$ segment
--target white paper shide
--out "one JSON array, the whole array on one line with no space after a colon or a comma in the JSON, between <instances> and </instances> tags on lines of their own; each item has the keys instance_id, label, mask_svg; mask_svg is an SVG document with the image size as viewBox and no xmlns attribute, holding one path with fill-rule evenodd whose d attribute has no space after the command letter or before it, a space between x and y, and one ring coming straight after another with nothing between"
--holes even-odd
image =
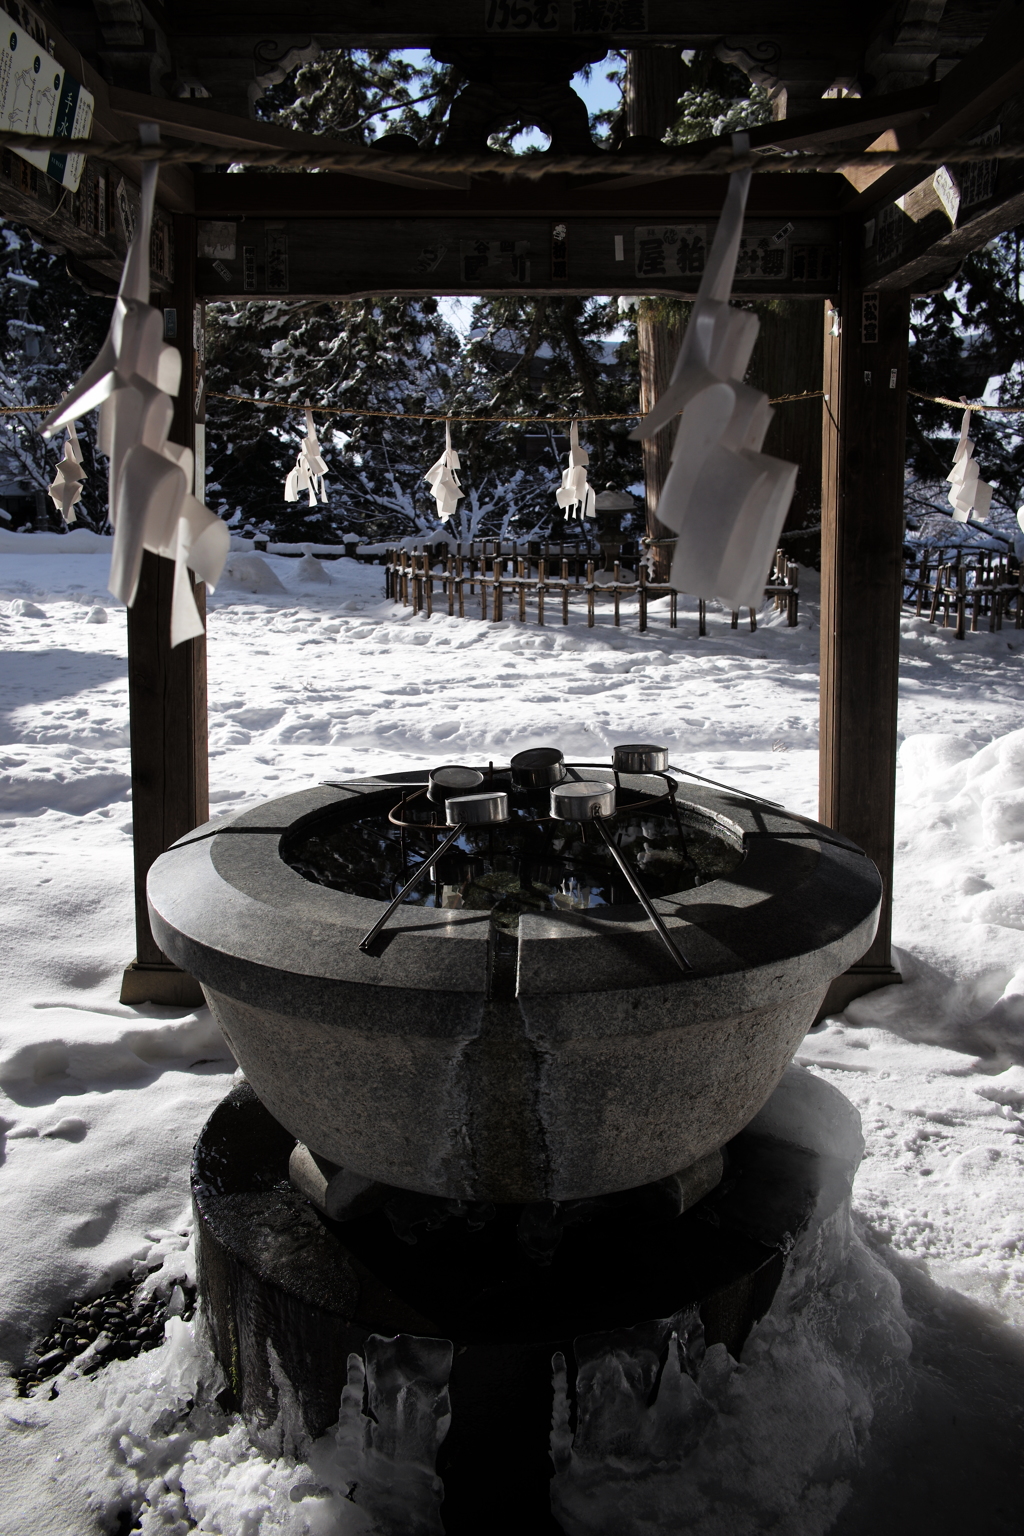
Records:
<instances>
[{"instance_id":1,"label":"white paper shide","mask_svg":"<svg viewBox=\"0 0 1024 1536\"><path fill-rule=\"evenodd\" d=\"M438 518L442 521L448 521L457 509L458 501L464 497L458 477L460 466L459 454L452 447L450 422L445 423L445 450L430 468L424 478L429 485L437 507Z\"/></svg>"},{"instance_id":2,"label":"white paper shide","mask_svg":"<svg viewBox=\"0 0 1024 1536\"><path fill-rule=\"evenodd\" d=\"M48 492L55 506L60 512L64 522L69 525L78 520L74 509L82 495L82 486L87 477L81 462L81 450L74 422L68 424L67 436L62 457L58 464L54 479L48 488Z\"/></svg>"},{"instance_id":3,"label":"white paper shide","mask_svg":"<svg viewBox=\"0 0 1024 1536\"><path fill-rule=\"evenodd\" d=\"M556 492L557 505L571 517L582 519L593 515L595 508L595 493L587 478L587 469L589 465L589 453L579 445L578 421L571 422L569 437L570 445L567 468L563 472L560 486Z\"/></svg>"},{"instance_id":4,"label":"white paper shide","mask_svg":"<svg viewBox=\"0 0 1024 1536\"><path fill-rule=\"evenodd\" d=\"M736 266L751 171L732 173L726 200L683 342L667 389L632 435L636 439L652 437L679 416L670 467L658 505L657 518L678 536L669 580L678 590L719 599L730 609L759 605L795 485L798 467L760 452L773 413L765 394L743 383L760 325L754 313L729 306L729 299ZM740 152L748 147L746 135L733 135L733 148Z\"/></svg>"},{"instance_id":5,"label":"white paper shide","mask_svg":"<svg viewBox=\"0 0 1024 1536\"><path fill-rule=\"evenodd\" d=\"M972 410L966 409L963 416L959 441L954 456L953 468L946 478L950 486L948 500L953 509L953 520L966 523L972 512L977 520L986 520L989 514L992 496L992 487L981 479L979 467L973 456L975 444L969 435Z\"/></svg>"},{"instance_id":6,"label":"white paper shide","mask_svg":"<svg viewBox=\"0 0 1024 1536\"><path fill-rule=\"evenodd\" d=\"M286 478L284 495L287 502L296 502L303 491L307 493L309 507L315 507L320 502L326 504L328 500L325 485L327 466L323 458L311 411L308 407L305 411L306 433L301 440L299 453L295 465Z\"/></svg>"},{"instance_id":7,"label":"white paper shide","mask_svg":"<svg viewBox=\"0 0 1024 1536\"><path fill-rule=\"evenodd\" d=\"M171 619L171 646L203 634L203 623L195 603L188 571L213 588L219 578L231 544L228 528L193 495L194 457L190 449L167 441L181 376L181 353L163 341L163 314L148 303L150 288L149 251L158 169L152 162L143 169L140 214L135 237L128 252L108 335L95 361L41 427L45 437L99 406L98 446L109 458L109 516L114 532L108 589L130 607L136 598L144 550L175 561Z\"/></svg>"}]
</instances>

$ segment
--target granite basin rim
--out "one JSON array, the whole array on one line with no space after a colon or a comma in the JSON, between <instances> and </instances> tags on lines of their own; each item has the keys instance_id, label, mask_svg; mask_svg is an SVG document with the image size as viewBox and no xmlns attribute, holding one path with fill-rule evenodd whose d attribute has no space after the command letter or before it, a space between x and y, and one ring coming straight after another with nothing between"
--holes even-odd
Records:
<instances>
[{"instance_id":1,"label":"granite basin rim","mask_svg":"<svg viewBox=\"0 0 1024 1536\"><path fill-rule=\"evenodd\" d=\"M668 990L684 1017L707 1017L709 1010L732 1009L768 989L800 993L839 974L868 949L877 921L882 887L874 867L858 850L815 839L815 825L723 792L687 788L685 800L700 812L731 823L744 838L746 858L730 875L656 904L696 967L688 978L676 972L638 906L606 908L584 914L524 915L519 924L517 995L522 999L578 994L585 976L587 993L639 990L653 995ZM490 962L490 914L400 907L373 956L361 953L358 942L382 910L383 902L312 884L283 862L278 849L284 833L360 791L319 786L197 829L155 862L147 882L151 920L161 950L201 982L247 1001L257 981L261 994L278 1006L296 994L325 1014L352 1006L351 987L370 995L379 989L450 994L485 993Z\"/></svg>"}]
</instances>

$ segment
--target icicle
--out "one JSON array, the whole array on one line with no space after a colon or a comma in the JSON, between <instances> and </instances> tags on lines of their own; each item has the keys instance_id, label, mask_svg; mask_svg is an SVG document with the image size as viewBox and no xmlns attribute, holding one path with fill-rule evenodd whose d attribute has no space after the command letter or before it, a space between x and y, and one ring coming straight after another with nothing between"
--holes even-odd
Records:
<instances>
[{"instance_id":1,"label":"icicle","mask_svg":"<svg viewBox=\"0 0 1024 1536\"><path fill-rule=\"evenodd\" d=\"M466 495L461 488L457 472L461 467L458 453L452 448L450 420L445 423L445 450L424 477L429 485L437 506L437 516L442 521L448 521L457 509L458 502Z\"/></svg>"},{"instance_id":2,"label":"icicle","mask_svg":"<svg viewBox=\"0 0 1024 1536\"><path fill-rule=\"evenodd\" d=\"M75 427L72 421L68 426L63 455L58 465L54 479L48 489L50 496L66 524L73 524L77 519L74 507L81 500L83 483L87 477L81 463L81 451Z\"/></svg>"},{"instance_id":3,"label":"icicle","mask_svg":"<svg viewBox=\"0 0 1024 1536\"><path fill-rule=\"evenodd\" d=\"M570 448L567 467L563 472L560 486L556 492L556 499L560 508L568 511L568 516L580 519L591 517L594 513L596 497L587 477L587 468L589 464L589 454L579 445L578 421L572 421L569 434Z\"/></svg>"},{"instance_id":4,"label":"icicle","mask_svg":"<svg viewBox=\"0 0 1024 1536\"><path fill-rule=\"evenodd\" d=\"M187 573L189 569L212 589L220 575L230 547L228 527L191 493L195 462L192 451L167 441L173 410L171 396L179 392L182 358L177 349L162 342L163 315L148 303L150 288L150 238L159 166L152 161L143 167L139 221L127 254L108 335L95 361L41 428L44 437L100 406L98 445L109 458L109 517L114 529L109 590L130 607L137 593L144 549L175 561L171 616L171 647L204 632ZM159 141L152 125L139 125L149 142Z\"/></svg>"},{"instance_id":5,"label":"icicle","mask_svg":"<svg viewBox=\"0 0 1024 1536\"><path fill-rule=\"evenodd\" d=\"M635 439L649 438L679 416L670 467L659 501L658 519L678 534L670 577L673 587L703 596L718 596L729 609L759 604L795 484L797 467L759 452L772 416L766 395L742 383L760 326L755 314L729 305L751 173L748 169L730 175L728 193L692 313L667 389L631 436ZM732 140L736 153L749 148L747 135L737 133Z\"/></svg>"},{"instance_id":6,"label":"icicle","mask_svg":"<svg viewBox=\"0 0 1024 1536\"><path fill-rule=\"evenodd\" d=\"M980 479L979 467L973 457L974 443L969 436L971 411L968 407L964 412L958 445L954 455L953 469L946 478L950 486L948 500L953 509L954 520L965 523L973 510L976 519L984 521L988 518L992 495L992 487Z\"/></svg>"}]
</instances>

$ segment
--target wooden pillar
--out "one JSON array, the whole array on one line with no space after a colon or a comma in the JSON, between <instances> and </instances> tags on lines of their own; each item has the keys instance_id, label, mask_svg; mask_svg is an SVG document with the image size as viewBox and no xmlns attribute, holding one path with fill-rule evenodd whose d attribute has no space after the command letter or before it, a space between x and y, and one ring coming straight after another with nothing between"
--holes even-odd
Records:
<instances>
[{"instance_id":1,"label":"wooden pillar","mask_svg":"<svg viewBox=\"0 0 1024 1536\"><path fill-rule=\"evenodd\" d=\"M686 80L680 46L660 45L628 51L624 94L627 132L630 137L659 142L678 116L678 102ZM645 415L665 389L682 340L683 326L657 314L656 306L642 302L636 323L640 369L640 410ZM674 537L671 531L658 521L656 511L669 466L676 428L675 424L642 443L647 535L654 540ZM654 576L657 581L667 581L671 562L671 548L655 547Z\"/></svg>"},{"instance_id":2,"label":"wooden pillar","mask_svg":"<svg viewBox=\"0 0 1024 1536\"><path fill-rule=\"evenodd\" d=\"M667 387L672 369L682 341L685 326L673 324L651 312L657 301L642 300L637 319L637 333L640 374L640 412L647 415ZM674 533L657 519L657 508L671 462L671 453L677 426L674 422L654 436L642 441L642 451L646 512L645 523L648 537L655 540L672 539ZM655 546L653 579L664 582L668 579L672 552L671 547Z\"/></svg>"},{"instance_id":3,"label":"wooden pillar","mask_svg":"<svg viewBox=\"0 0 1024 1536\"><path fill-rule=\"evenodd\" d=\"M858 283L858 228L847 231L839 301L825 310L822 524L820 748L819 820L856 841L876 863L884 883L884 904L876 940L863 958L832 985L824 1011L837 1012L858 995L902 979L891 963L891 909L902 561L906 391L910 297L907 291L865 292Z\"/></svg>"},{"instance_id":4,"label":"wooden pillar","mask_svg":"<svg viewBox=\"0 0 1024 1536\"><path fill-rule=\"evenodd\" d=\"M821 302L807 299L777 299L755 304L761 327L745 381L773 398L806 392L817 395L822 368ZM796 488L785 523L786 535L806 525L818 525L821 520L821 400L813 398L781 404L776 408L763 445L763 452L799 465ZM820 537L817 530L801 538L786 537L782 543L788 557L809 565L819 564Z\"/></svg>"},{"instance_id":5,"label":"wooden pillar","mask_svg":"<svg viewBox=\"0 0 1024 1536\"><path fill-rule=\"evenodd\" d=\"M148 1002L192 1006L204 1001L198 984L169 961L157 947L149 925L145 888L149 866L176 840L208 819L208 795L205 636L170 649L170 619L174 563L146 552L136 601L128 613L128 651L136 932L136 960L125 970L120 1001L127 1003ZM201 321L196 325L195 282L196 227L192 216L174 217L174 282L171 296L159 295L152 301L174 311L174 340L182 352L182 378L170 436L194 451L198 376L196 340L201 338ZM205 587L194 588L198 607L205 618Z\"/></svg>"}]
</instances>

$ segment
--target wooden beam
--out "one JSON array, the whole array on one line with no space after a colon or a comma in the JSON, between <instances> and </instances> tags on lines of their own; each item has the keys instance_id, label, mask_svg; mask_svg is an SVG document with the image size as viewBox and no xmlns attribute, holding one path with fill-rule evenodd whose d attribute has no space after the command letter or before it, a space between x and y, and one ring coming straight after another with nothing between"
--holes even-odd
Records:
<instances>
[{"instance_id":1,"label":"wooden beam","mask_svg":"<svg viewBox=\"0 0 1024 1536\"><path fill-rule=\"evenodd\" d=\"M323 136L297 132L274 123L258 121L180 101L162 100L141 93L118 88L109 88L110 106L129 124L156 123L168 136L182 138L199 144L239 150L274 149L316 153L324 150ZM416 188L467 188L470 177L455 173L401 173L371 169L353 173L358 178Z\"/></svg>"},{"instance_id":2,"label":"wooden beam","mask_svg":"<svg viewBox=\"0 0 1024 1536\"><path fill-rule=\"evenodd\" d=\"M54 57L69 74L86 86L95 100L91 139L95 145L130 139L134 136L139 119L122 115L111 100L112 92L106 81L73 44L47 21ZM186 212L192 209L192 174L187 166L166 166L161 169L160 202L170 212ZM120 163L117 175L126 175L138 185L141 175L141 162L130 160ZM156 107L160 105L156 98L141 97ZM160 121L155 115L144 120Z\"/></svg>"},{"instance_id":3,"label":"wooden beam","mask_svg":"<svg viewBox=\"0 0 1024 1536\"><path fill-rule=\"evenodd\" d=\"M883 910L876 939L863 958L832 985L822 1013L839 1011L858 994L901 980L891 963L891 909L902 561L905 415L910 295L904 292L866 293L858 271L857 223L845 244L838 306L826 305L824 384L827 408L823 418L820 744L819 820L855 840L876 863L885 887Z\"/></svg>"},{"instance_id":4,"label":"wooden beam","mask_svg":"<svg viewBox=\"0 0 1024 1536\"><path fill-rule=\"evenodd\" d=\"M146 878L151 865L173 842L209 818L208 785L205 636L170 648L170 621L174 562L145 553L139 591L128 613L128 646L136 932L136 959L124 972L120 1001L196 1006L204 1001L198 984L164 957L152 936L146 900ZM196 366L194 323L195 299L195 219L179 214L173 224L178 257L172 294L177 344L182 354L182 382L176 405L170 438L194 450ZM194 589L200 612L205 615L205 588L201 584Z\"/></svg>"},{"instance_id":5,"label":"wooden beam","mask_svg":"<svg viewBox=\"0 0 1024 1536\"><path fill-rule=\"evenodd\" d=\"M944 234L917 249L902 250L900 264L875 279L873 285L880 290L910 288L919 291L932 291L944 273L947 281L951 272L967 254L984 246L992 239L1024 223L1024 186L1011 196L991 207L983 210L967 223L952 229L947 228Z\"/></svg>"},{"instance_id":6,"label":"wooden beam","mask_svg":"<svg viewBox=\"0 0 1024 1536\"><path fill-rule=\"evenodd\" d=\"M900 148L934 148L939 151L967 138L973 129L1024 88L1024 8L1015 8L1001 17L988 32L983 40L941 83L938 103L920 126L904 131L896 128L894 141ZM866 191L852 196L847 207L864 221L877 216L881 208L907 192L921 179L920 169L894 167L876 179Z\"/></svg>"},{"instance_id":7,"label":"wooden beam","mask_svg":"<svg viewBox=\"0 0 1024 1536\"><path fill-rule=\"evenodd\" d=\"M838 145L857 151L865 150L875 137L886 130L907 129L918 122L939 100L939 87L933 83L880 97L866 98L839 98L822 103L819 110L757 126L748 131L751 149L758 150L770 149L814 151L833 149ZM633 187L647 185L657 179L649 175L635 174L609 180L608 185L620 191ZM709 152L722 145L724 135L694 142L690 147L694 153ZM837 201L848 201L848 191L846 196L837 193Z\"/></svg>"},{"instance_id":8,"label":"wooden beam","mask_svg":"<svg viewBox=\"0 0 1024 1536\"><path fill-rule=\"evenodd\" d=\"M232 223L219 255L198 261L197 292L211 300L290 296L327 299L389 293L412 297L445 294L554 294L661 293L686 297L696 293L717 220L677 210L640 221L635 215L601 219L558 216L445 218L431 217L266 220L253 218ZM838 275L837 221L830 219L778 219L747 219L734 291L740 296L826 295L834 290ZM553 271L552 252L556 229L562 231L563 272Z\"/></svg>"},{"instance_id":9,"label":"wooden beam","mask_svg":"<svg viewBox=\"0 0 1024 1536\"><path fill-rule=\"evenodd\" d=\"M200 219L223 220L246 217L283 218L374 214L447 216L482 215L509 218L539 213L563 216L570 212L598 216L635 214L640 221L657 216L678 220L720 213L727 186L726 176L678 176L630 187L628 178L550 174L535 181L491 175L473 176L466 190L444 187L398 189L343 172L266 173L254 170L241 174L196 176L195 211ZM749 217L837 217L848 188L842 176L760 173L752 178L747 210Z\"/></svg>"},{"instance_id":10,"label":"wooden beam","mask_svg":"<svg viewBox=\"0 0 1024 1536\"><path fill-rule=\"evenodd\" d=\"M827 43L841 53L862 52L878 7L844 5L825 12L811 0L776 0L768 13L761 0L691 0L683 7L675 0L636 0L631 4L576 3L570 0L521 0L515 4L486 0L446 0L445 5L425 6L421 0L396 0L368 5L362 0L317 0L290 13L268 0L222 0L215 5L196 0L176 0L173 10L175 42L221 36L238 40L239 47L263 39L286 30L309 32L327 46L410 48L429 48L437 39L594 36L606 41L609 47L627 48L659 43L710 47L723 36L781 39L800 49L827 24Z\"/></svg>"}]
</instances>

